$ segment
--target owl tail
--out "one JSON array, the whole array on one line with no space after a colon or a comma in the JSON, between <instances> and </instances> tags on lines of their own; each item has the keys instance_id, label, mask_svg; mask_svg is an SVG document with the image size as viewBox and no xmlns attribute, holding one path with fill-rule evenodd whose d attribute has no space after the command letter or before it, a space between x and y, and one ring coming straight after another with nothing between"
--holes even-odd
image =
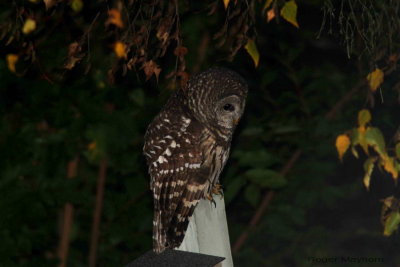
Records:
<instances>
[{"instance_id":1,"label":"owl tail","mask_svg":"<svg viewBox=\"0 0 400 267\"><path fill-rule=\"evenodd\" d=\"M165 243L166 245L166 232L162 222L161 211L159 210L155 210L154 212L153 225L153 251L157 253L159 253L163 252L166 248Z\"/></svg>"},{"instance_id":2,"label":"owl tail","mask_svg":"<svg viewBox=\"0 0 400 267\"><path fill-rule=\"evenodd\" d=\"M179 247L183 241L189 224L189 219L192 215L199 200L195 199L191 201L184 198L182 202L178 206L172 219L168 230L167 235L168 242L172 248Z\"/></svg>"}]
</instances>

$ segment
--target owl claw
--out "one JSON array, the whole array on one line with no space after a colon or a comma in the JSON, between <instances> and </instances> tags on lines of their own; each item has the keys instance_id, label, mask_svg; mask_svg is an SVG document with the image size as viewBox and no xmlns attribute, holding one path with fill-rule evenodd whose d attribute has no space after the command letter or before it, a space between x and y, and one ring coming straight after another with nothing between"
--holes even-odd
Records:
<instances>
[{"instance_id":1,"label":"owl claw","mask_svg":"<svg viewBox=\"0 0 400 267\"><path fill-rule=\"evenodd\" d=\"M223 195L222 185L220 184L215 184L212 188L211 192L216 195L220 195L221 199L223 198L224 194Z\"/></svg>"},{"instance_id":2,"label":"owl claw","mask_svg":"<svg viewBox=\"0 0 400 267\"><path fill-rule=\"evenodd\" d=\"M212 204L214 204L215 209L216 207L216 203L211 194L207 194L206 197Z\"/></svg>"}]
</instances>

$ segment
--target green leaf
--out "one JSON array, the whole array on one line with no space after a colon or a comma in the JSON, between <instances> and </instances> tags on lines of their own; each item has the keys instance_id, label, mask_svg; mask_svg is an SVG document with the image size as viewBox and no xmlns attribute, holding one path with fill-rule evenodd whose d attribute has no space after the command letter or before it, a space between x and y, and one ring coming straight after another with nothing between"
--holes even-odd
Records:
<instances>
[{"instance_id":1,"label":"green leaf","mask_svg":"<svg viewBox=\"0 0 400 267\"><path fill-rule=\"evenodd\" d=\"M366 130L365 137L366 142L368 145L373 147L378 154L382 157L384 157L386 154L385 145L385 141L382 133L379 129L374 127L371 127Z\"/></svg>"},{"instance_id":2,"label":"green leaf","mask_svg":"<svg viewBox=\"0 0 400 267\"><path fill-rule=\"evenodd\" d=\"M234 158L238 160L238 162L239 166L244 167L254 167L252 168L261 167L268 167L277 162L278 161L276 157L275 157L264 149L263 150L249 151L245 151L237 150L232 154L232 158Z\"/></svg>"},{"instance_id":3,"label":"green leaf","mask_svg":"<svg viewBox=\"0 0 400 267\"><path fill-rule=\"evenodd\" d=\"M264 188L265 187L275 189L280 188L286 185L287 183L286 179L280 174L277 172L272 170L264 169L260 169L256 168L258 169L253 169L249 170L245 173L245 177L250 181Z\"/></svg>"},{"instance_id":4,"label":"green leaf","mask_svg":"<svg viewBox=\"0 0 400 267\"><path fill-rule=\"evenodd\" d=\"M255 41L251 39L250 38L245 46L245 48L246 50L253 60L255 67L257 67L259 63L259 59L260 57L259 52L256 45Z\"/></svg>"},{"instance_id":5,"label":"green leaf","mask_svg":"<svg viewBox=\"0 0 400 267\"><path fill-rule=\"evenodd\" d=\"M71 4L71 8L76 12L80 12L82 10L83 6L83 1L81 0L72 0Z\"/></svg>"},{"instance_id":6,"label":"green leaf","mask_svg":"<svg viewBox=\"0 0 400 267\"><path fill-rule=\"evenodd\" d=\"M257 186L253 184L249 184L246 188L245 193L245 198L251 205L255 207L258 203L260 199L261 196L260 187Z\"/></svg>"},{"instance_id":7,"label":"green leaf","mask_svg":"<svg viewBox=\"0 0 400 267\"><path fill-rule=\"evenodd\" d=\"M369 158L365 161L364 165L364 169L365 173L363 181L364 184L367 189L368 190L369 190L371 175L375 165L376 158Z\"/></svg>"},{"instance_id":8,"label":"green leaf","mask_svg":"<svg viewBox=\"0 0 400 267\"><path fill-rule=\"evenodd\" d=\"M297 20L297 5L295 1L293 0L289 0L291 1L286 2L280 12L282 17L287 21L296 27L299 28L299 26Z\"/></svg>"},{"instance_id":9,"label":"green leaf","mask_svg":"<svg viewBox=\"0 0 400 267\"><path fill-rule=\"evenodd\" d=\"M361 110L358 114L358 125L361 126L365 126L369 121L370 123L371 118L371 114L368 109L365 109Z\"/></svg>"},{"instance_id":10,"label":"green leaf","mask_svg":"<svg viewBox=\"0 0 400 267\"><path fill-rule=\"evenodd\" d=\"M391 212L387 219L386 219L384 227L384 236L389 236L397 229L400 222L400 213L398 212Z\"/></svg>"}]
</instances>

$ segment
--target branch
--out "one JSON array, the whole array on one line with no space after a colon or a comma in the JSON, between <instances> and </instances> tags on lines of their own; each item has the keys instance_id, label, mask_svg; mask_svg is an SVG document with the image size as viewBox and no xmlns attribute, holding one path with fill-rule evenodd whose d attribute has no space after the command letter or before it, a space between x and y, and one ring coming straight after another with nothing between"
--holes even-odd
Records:
<instances>
[{"instance_id":1,"label":"branch","mask_svg":"<svg viewBox=\"0 0 400 267\"><path fill-rule=\"evenodd\" d=\"M101 217L102 208L103 208L104 189L107 167L107 159L102 159L100 163L99 170L97 185L96 196L95 211L94 209L93 220L91 238L89 256L89 267L95 267L96 265L97 252L97 248L99 237L99 232Z\"/></svg>"},{"instance_id":2,"label":"branch","mask_svg":"<svg viewBox=\"0 0 400 267\"><path fill-rule=\"evenodd\" d=\"M70 234L73 222L73 218L74 208L71 203L66 203L64 207L63 215L62 217L63 219L61 232L61 236L58 248L58 256L60 260L59 267L64 267L66 266L69 248L69 242ZM67 178L70 179L76 177L77 173L77 167L79 159L80 158L76 157L68 163L67 172Z\"/></svg>"}]
</instances>

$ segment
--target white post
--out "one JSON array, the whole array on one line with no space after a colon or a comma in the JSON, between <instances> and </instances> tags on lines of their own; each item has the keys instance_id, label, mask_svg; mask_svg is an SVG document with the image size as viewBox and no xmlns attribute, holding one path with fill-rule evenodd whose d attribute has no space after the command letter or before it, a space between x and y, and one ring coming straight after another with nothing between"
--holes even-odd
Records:
<instances>
[{"instance_id":1,"label":"white post","mask_svg":"<svg viewBox=\"0 0 400 267\"><path fill-rule=\"evenodd\" d=\"M214 195L215 205L205 198L201 200L196 207L193 215L190 219L189 225L182 243L178 250L193 252L217 256L224 257L225 259L220 266L225 267L233 267L233 262L231 252L228 228L227 224L224 199L222 197Z\"/></svg>"}]
</instances>

